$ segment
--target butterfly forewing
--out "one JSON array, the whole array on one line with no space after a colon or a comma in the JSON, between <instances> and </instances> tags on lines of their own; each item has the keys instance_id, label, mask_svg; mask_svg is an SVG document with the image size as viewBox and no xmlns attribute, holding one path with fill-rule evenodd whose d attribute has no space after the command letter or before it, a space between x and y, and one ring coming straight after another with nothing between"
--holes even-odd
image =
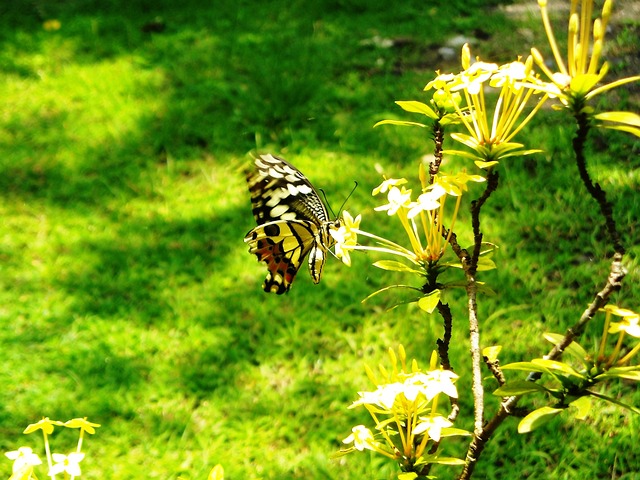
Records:
<instances>
[{"instance_id":1,"label":"butterfly forewing","mask_svg":"<svg viewBox=\"0 0 640 480\"><path fill-rule=\"evenodd\" d=\"M315 284L320 281L327 250L333 243L329 230L334 225L337 229L338 223L328 221L327 211L316 191L303 174L286 161L267 153L254 159L254 169L247 174L247 180L251 196L253 212L258 226L249 232L245 238L250 247L249 251L267 265L268 273L263 286L265 291L280 294L288 291L305 257L309 255L309 270Z\"/></svg>"},{"instance_id":2,"label":"butterfly forewing","mask_svg":"<svg viewBox=\"0 0 640 480\"><path fill-rule=\"evenodd\" d=\"M311 221L319 225L329 220L327 211L316 191L303 174L285 160L269 154L256 157L254 163L255 169L247 173L247 180L251 196L253 213L258 225L276 220L289 220L298 219Z\"/></svg>"}]
</instances>

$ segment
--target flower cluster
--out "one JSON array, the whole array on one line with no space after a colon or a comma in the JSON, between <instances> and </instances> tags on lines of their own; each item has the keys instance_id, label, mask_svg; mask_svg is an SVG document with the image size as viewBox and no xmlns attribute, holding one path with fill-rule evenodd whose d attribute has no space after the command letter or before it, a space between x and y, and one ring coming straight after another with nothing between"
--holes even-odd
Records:
<instances>
[{"instance_id":1,"label":"flower cluster","mask_svg":"<svg viewBox=\"0 0 640 480\"><path fill-rule=\"evenodd\" d=\"M425 91L435 90L434 97L450 98L456 94L462 94L461 100L451 104L468 134L452 133L452 138L470 148L474 152L456 151L448 152L464 157L472 159L479 168L490 168L503 158L531 154L539 150L524 150L523 145L511 141L515 136L539 110L550 95L545 93L538 97L533 96L545 90L546 83L540 80L533 70L533 57L528 57L525 62L519 60L499 66L494 63L483 62L478 59L472 64L469 45L464 45L462 51L462 66L464 70L457 74L440 74L425 87ZM487 86L498 91L498 97L492 111L484 93ZM522 119L527 106L535 98L535 107Z\"/></svg>"},{"instance_id":2,"label":"flower cluster","mask_svg":"<svg viewBox=\"0 0 640 480\"><path fill-rule=\"evenodd\" d=\"M604 330L597 358L597 362L607 368L614 366L622 367L626 365L637 355L640 350L640 314L627 309L621 308L614 305L607 305L599 311L605 313L605 319ZM615 347L609 356L605 354L607 338L609 334L613 335L618 334L618 338ZM620 358L623 350L625 337L627 335L636 339L636 345ZM620 321L611 321L612 317L618 317Z\"/></svg>"},{"instance_id":3,"label":"flower cluster","mask_svg":"<svg viewBox=\"0 0 640 480\"><path fill-rule=\"evenodd\" d=\"M395 102L406 111L422 114L443 126L461 123L469 134L457 133L451 134L451 138L470 148L473 152L448 150L448 152L473 160L478 167L487 169L495 165L500 159L534 153L540 150L525 150L523 145L512 141L515 136L534 116L550 96L559 94L554 85L542 81L533 69L534 57L530 56L523 62L519 60L500 66L494 63L483 62L478 59L472 64L470 48L466 43L462 49L462 56L461 60L463 71L457 74L448 73L442 74L438 73L437 77L426 85L424 91L433 91L431 106L417 101L401 101ZM392 120L383 120L375 125L390 124L404 126L428 127L423 123ZM499 93L492 111L485 95L486 86ZM523 119L524 113L528 104L535 100L535 105Z\"/></svg>"},{"instance_id":4,"label":"flower cluster","mask_svg":"<svg viewBox=\"0 0 640 480\"><path fill-rule=\"evenodd\" d=\"M25 435L38 431L42 431L47 461L49 469L47 475L53 479L59 474L63 474L66 479L69 475L72 479L81 475L80 463L86 455L81 452L84 433L95 434L95 428L101 426L90 422L85 418L76 418L63 423L46 417L36 423L30 424L24 431ZM28 480L36 478L34 468L42 464L41 458L28 447L21 447L17 450L5 453L6 458L13 460L11 480ZM52 434L55 426L59 426L74 429L79 429L79 436L76 451L66 455L59 453L51 453L48 436Z\"/></svg>"},{"instance_id":5,"label":"flower cluster","mask_svg":"<svg viewBox=\"0 0 640 480\"><path fill-rule=\"evenodd\" d=\"M569 15L568 30L567 58L565 63L555 38L549 17L546 0L538 0L544 26L558 71L554 73L547 65L543 56L536 48L532 48L531 52L536 64L552 82L543 89L551 95L558 98L562 104L576 114L592 112L587 106L587 102L602 93L625 84L640 81L640 75L620 79L607 84L600 85L609 71L607 62L601 63L607 25L612 12L613 0L604 0L600 17L591 22L594 0L578 0L572 1ZM630 112L605 112L592 116L600 122L598 126L625 131L640 137L640 116Z\"/></svg>"},{"instance_id":6,"label":"flower cluster","mask_svg":"<svg viewBox=\"0 0 640 480\"><path fill-rule=\"evenodd\" d=\"M468 182L485 182L484 177L477 175L469 175L464 172L452 175L441 172L434 177L433 183L428 185L423 181L422 190L416 200L412 199L412 190L405 187L406 179L387 178L371 192L375 196L382 193L387 193L387 203L375 208L375 211L386 212L388 216L396 216L400 221L408 237L411 249L406 248L388 240L360 229L361 214L354 219L348 211L344 211L340 229L335 229L330 232L336 242L336 256L350 266L349 251L354 250L370 250L388 253L406 258L414 264L427 269L429 265L437 263L443 256L460 207L462 193L468 190ZM444 228L445 208L448 197L456 197L454 209L449 218L448 229ZM363 246L358 244L358 234L373 239L381 246ZM424 178L424 166L420 164L421 178Z\"/></svg>"},{"instance_id":7,"label":"flower cluster","mask_svg":"<svg viewBox=\"0 0 640 480\"><path fill-rule=\"evenodd\" d=\"M344 210L340 228L329 230L335 242L335 255L347 265L351 264L350 252L354 250L369 250L399 256L411 263L409 264L389 260L375 261L374 266L386 270L405 272L420 275L426 283L418 290L429 296L429 301L425 303L426 296L418 300L419 306L429 313L433 311L440 298L440 289L447 286L443 284L436 285L437 276L445 269L452 266L460 266L459 262L449 263L441 261L449 243L460 207L463 193L468 191L468 182L484 182L485 178L478 175L470 175L463 171L454 175L445 173L441 171L427 180L424 164L420 162L419 173L422 188L419 195L415 199L412 190L405 187L408 182L405 178L385 178L379 186L373 189L372 195L386 194L387 203L377 207L373 210L398 218L408 239L408 247L360 229L361 214L354 219L349 212ZM377 245L358 245L358 236L372 239ZM493 264L488 257L483 257L482 268L487 269L493 268ZM452 210L446 206L451 202L450 197L456 198ZM415 288L401 285L396 287ZM377 294L386 288L372 294Z\"/></svg>"},{"instance_id":8,"label":"flower cluster","mask_svg":"<svg viewBox=\"0 0 640 480\"><path fill-rule=\"evenodd\" d=\"M399 219L411 245L411 250L396 247L394 253L406 257L414 263L425 267L437 263L444 254L459 211L462 193L466 191L468 182L485 182L484 178L478 175L469 175L464 172L452 175L441 172L434 176L432 183L427 184L424 173L424 166L421 162L419 176L422 182L422 189L416 200L412 200L412 190L405 187L407 179L385 179L373 192L373 196L386 192L388 203L375 208L376 211L386 212L390 216L395 216ZM455 206L449 218L445 217L445 207L449 197L456 197ZM448 222L448 230L445 229L445 218Z\"/></svg>"},{"instance_id":9,"label":"flower cluster","mask_svg":"<svg viewBox=\"0 0 640 480\"><path fill-rule=\"evenodd\" d=\"M363 425L354 426L350 435L342 441L351 447L340 451L343 454L355 451L371 450L397 461L403 472L423 472L429 465L434 463L461 464L462 460L441 456L438 447L441 438L458 435L469 435L466 431L454 428L452 422L439 412L442 395L457 399L457 391L454 383L458 376L452 372L437 367L437 354L433 353L429 370L423 372L414 359L408 368L404 349L401 345L398 350L398 357L391 348L389 352L392 368L391 372L380 366L381 379L377 378L371 369L367 368L367 374L376 386L374 391L358 392L359 398L349 408L365 407L374 421L376 433Z\"/></svg>"}]
</instances>

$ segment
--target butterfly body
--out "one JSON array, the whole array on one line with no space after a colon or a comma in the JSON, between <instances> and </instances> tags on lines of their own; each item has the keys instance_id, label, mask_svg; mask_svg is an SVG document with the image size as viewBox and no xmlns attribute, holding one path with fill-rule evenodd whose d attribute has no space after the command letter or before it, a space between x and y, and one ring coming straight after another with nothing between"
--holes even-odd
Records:
<instances>
[{"instance_id":1,"label":"butterfly body","mask_svg":"<svg viewBox=\"0 0 640 480\"><path fill-rule=\"evenodd\" d=\"M333 245L334 241L330 234L330 229L339 227L339 221L330 221L326 208L312 185L300 171L283 159L269 154L255 157L253 169L247 173L247 181L251 197L253 214L258 225L247 234L244 241L249 244L249 251L267 265L268 271L263 287L265 291L280 294L287 293L307 254L310 274L315 284L320 281L327 250Z\"/></svg>"}]
</instances>

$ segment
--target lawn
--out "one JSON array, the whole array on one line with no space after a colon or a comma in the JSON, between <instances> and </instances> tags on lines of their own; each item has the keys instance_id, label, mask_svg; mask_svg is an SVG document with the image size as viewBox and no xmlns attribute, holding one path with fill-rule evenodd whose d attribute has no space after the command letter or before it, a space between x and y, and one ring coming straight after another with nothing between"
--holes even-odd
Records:
<instances>
[{"instance_id":1,"label":"lawn","mask_svg":"<svg viewBox=\"0 0 640 480\"><path fill-rule=\"evenodd\" d=\"M502 63L545 43L536 13L489 2L453 0L446 3L326 0L314 2L85 0L15 1L0 4L0 317L0 387L0 452L26 445L41 453L41 437L21 435L25 427L45 416L62 421L81 416L102 425L84 444L83 479L202 479L220 462L228 479L395 479L396 467L364 452L332 460L353 425L367 421L365 412L346 409L369 384L363 366L385 362L387 349L401 344L424 366L442 333L441 320L409 305L390 310L397 298L391 293L360 302L378 287L412 280L374 268L375 254L354 255L351 269L329 258L321 284L314 286L304 268L287 296L266 295L260 287L267 269L248 253L243 237L254 225L243 172L252 149L277 153L301 168L337 211L357 180L359 186L346 204L347 211L363 214L363 228L403 241L399 225L372 209L381 203L369 193L382 181L375 164L389 176L417 179L417 161L431 150L424 130L372 125L384 118L416 120L393 104L395 100L426 100L422 90L437 69L459 71L459 59L441 59L437 49L456 34L473 38L473 53ZM502 363L544 355L548 350L542 332L562 332L575 322L606 278L611 250L594 202L583 190L571 154L571 119L548 109L518 139L544 152L500 164L500 187L485 207L484 239L498 245L497 268L480 276L498 295L479 299L482 343L504 345ZM477 469L477 479L527 478L536 479L639 478L640 464L637 442L640 417L596 402L592 416L580 423L563 418L529 435L517 434L517 420L510 418L489 445ZM640 163L638 139L619 132L595 131L589 143L589 170L609 194L627 253L628 277L614 301L629 309L640 310ZM473 428L465 296L462 291L448 297L455 316L451 354L461 398L460 428ZM634 74L638 20L617 18L612 35L613 76ZM608 97L607 109L639 111L636 84ZM482 191L474 186L459 219L461 244L471 244L468 203ZM631 382L617 384L610 394L639 407L640 393ZM73 449L71 432L62 431L51 440L56 451ZM448 158L443 169L465 165L471 173L480 173L470 162ZM601 327L592 326L581 339L591 349ZM447 454L464 456L465 443L453 442ZM440 468L432 472L442 478L454 478L456 470ZM10 476L11 461L3 460L0 475Z\"/></svg>"}]
</instances>

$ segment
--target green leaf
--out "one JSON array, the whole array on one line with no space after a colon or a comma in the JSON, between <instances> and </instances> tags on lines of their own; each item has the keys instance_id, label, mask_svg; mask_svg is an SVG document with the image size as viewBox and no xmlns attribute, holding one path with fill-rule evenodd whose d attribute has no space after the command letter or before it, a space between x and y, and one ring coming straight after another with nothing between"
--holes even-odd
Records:
<instances>
[{"instance_id":1,"label":"green leaf","mask_svg":"<svg viewBox=\"0 0 640 480\"><path fill-rule=\"evenodd\" d=\"M574 418L580 420L584 420L587 416L591 410L591 400L589 396L583 396L569 403L570 406L576 408L577 412L574 414Z\"/></svg>"},{"instance_id":2,"label":"green leaf","mask_svg":"<svg viewBox=\"0 0 640 480\"><path fill-rule=\"evenodd\" d=\"M606 378L617 378L629 380L636 381L640 382L640 364L635 366L627 367L616 367L612 368L601 374L594 378L599 381Z\"/></svg>"},{"instance_id":3,"label":"green leaf","mask_svg":"<svg viewBox=\"0 0 640 480\"><path fill-rule=\"evenodd\" d=\"M606 121L618 123L634 127L640 127L640 115L630 112L616 111L611 112L605 112L598 114L594 116L596 119Z\"/></svg>"},{"instance_id":4,"label":"green leaf","mask_svg":"<svg viewBox=\"0 0 640 480\"><path fill-rule=\"evenodd\" d=\"M438 116L436 112L430 107L426 104L421 102L415 101L396 101L395 103L401 107L405 111L413 113L421 113L434 120L438 120Z\"/></svg>"},{"instance_id":5,"label":"green leaf","mask_svg":"<svg viewBox=\"0 0 640 480\"><path fill-rule=\"evenodd\" d=\"M585 349L573 340L563 351L569 354L576 359L583 363L587 367L591 365L587 362L588 354ZM543 337L548 341L554 345L558 345L564 340L565 335L548 332L543 334Z\"/></svg>"},{"instance_id":6,"label":"green leaf","mask_svg":"<svg viewBox=\"0 0 640 480\"><path fill-rule=\"evenodd\" d=\"M483 169L487 169L496 165L500 162L496 161L481 161L477 160L474 162L477 167Z\"/></svg>"},{"instance_id":7,"label":"green leaf","mask_svg":"<svg viewBox=\"0 0 640 480\"><path fill-rule=\"evenodd\" d=\"M460 133L452 133L451 138L457 141L474 150L476 150L479 146L477 139L469 135L464 134Z\"/></svg>"},{"instance_id":8,"label":"green leaf","mask_svg":"<svg viewBox=\"0 0 640 480\"><path fill-rule=\"evenodd\" d=\"M400 262L391 260L382 260L374 263L373 262L373 266L384 270L393 271L416 273L420 275L424 275L424 272L419 270L414 269Z\"/></svg>"},{"instance_id":9,"label":"green leaf","mask_svg":"<svg viewBox=\"0 0 640 480\"><path fill-rule=\"evenodd\" d=\"M489 258L485 256L486 257L479 257L478 260L477 267L477 271L484 271L491 270L496 268L495 262Z\"/></svg>"},{"instance_id":10,"label":"green leaf","mask_svg":"<svg viewBox=\"0 0 640 480\"><path fill-rule=\"evenodd\" d=\"M407 472L405 473L399 473L398 476L398 480L413 480L417 478L418 478L418 474L414 472Z\"/></svg>"},{"instance_id":11,"label":"green leaf","mask_svg":"<svg viewBox=\"0 0 640 480\"><path fill-rule=\"evenodd\" d=\"M420 308L428 313L432 313L435 309L440 301L441 293L440 289L437 289L422 297L418 300L418 304Z\"/></svg>"},{"instance_id":12,"label":"green leaf","mask_svg":"<svg viewBox=\"0 0 640 480\"><path fill-rule=\"evenodd\" d=\"M428 126L421 123L405 121L393 120L384 120L377 122L374 126L374 128L378 127L378 126L387 124L391 125L406 126L416 126L424 128Z\"/></svg>"},{"instance_id":13,"label":"green leaf","mask_svg":"<svg viewBox=\"0 0 640 480\"><path fill-rule=\"evenodd\" d=\"M532 412L522 419L518 426L518 433L528 433L552 420L555 416L563 411L563 409L554 408L545 406Z\"/></svg>"},{"instance_id":14,"label":"green leaf","mask_svg":"<svg viewBox=\"0 0 640 480\"><path fill-rule=\"evenodd\" d=\"M517 157L529 155L537 153L541 153L545 151L544 150L538 149L530 149L526 150L521 150L505 154L498 157L501 159L513 157Z\"/></svg>"},{"instance_id":15,"label":"green leaf","mask_svg":"<svg viewBox=\"0 0 640 480\"><path fill-rule=\"evenodd\" d=\"M493 157L501 157L505 155L509 152L522 149L524 146L523 144L514 142L506 142L508 143L493 144L491 149L491 153Z\"/></svg>"},{"instance_id":16,"label":"green leaf","mask_svg":"<svg viewBox=\"0 0 640 480\"><path fill-rule=\"evenodd\" d=\"M381 293L394 288L406 288L419 291L421 290L417 288L409 285L405 285L397 284L396 285L392 285L385 287L382 288L372 293L362 300L361 303L365 302L371 298Z\"/></svg>"},{"instance_id":17,"label":"green leaf","mask_svg":"<svg viewBox=\"0 0 640 480\"><path fill-rule=\"evenodd\" d=\"M468 436L473 435L469 431L462 429L450 427L444 427L446 428L442 428L440 433L441 437L458 436Z\"/></svg>"},{"instance_id":18,"label":"green leaf","mask_svg":"<svg viewBox=\"0 0 640 480\"><path fill-rule=\"evenodd\" d=\"M601 394L594 392L589 391L590 395L617 405L629 410L637 414L640 414L640 410L636 407L629 405L614 398Z\"/></svg>"},{"instance_id":19,"label":"green leaf","mask_svg":"<svg viewBox=\"0 0 640 480\"><path fill-rule=\"evenodd\" d=\"M451 113L453 114L448 114L441 118L439 123L443 126L462 123L461 122L460 118L457 113Z\"/></svg>"},{"instance_id":20,"label":"green leaf","mask_svg":"<svg viewBox=\"0 0 640 480\"><path fill-rule=\"evenodd\" d=\"M491 296L496 296L496 292L486 285L485 282L476 282L477 290L480 294L481 293Z\"/></svg>"},{"instance_id":21,"label":"green leaf","mask_svg":"<svg viewBox=\"0 0 640 480\"><path fill-rule=\"evenodd\" d=\"M563 362L553 360L543 359L533 359L532 363L546 367L550 371L558 371L570 376L572 376L581 379L586 379L586 377L578 372L571 366Z\"/></svg>"},{"instance_id":22,"label":"green leaf","mask_svg":"<svg viewBox=\"0 0 640 480\"><path fill-rule=\"evenodd\" d=\"M516 396L524 395L530 393L547 392L547 389L540 385L534 382L523 380L515 380L507 383L494 391L493 394L501 397Z\"/></svg>"},{"instance_id":23,"label":"green leaf","mask_svg":"<svg viewBox=\"0 0 640 480\"><path fill-rule=\"evenodd\" d=\"M501 346L497 345L495 346L485 347L482 351L482 355L487 358L489 362L494 362L498 360L498 356L502 348Z\"/></svg>"},{"instance_id":24,"label":"green leaf","mask_svg":"<svg viewBox=\"0 0 640 480\"><path fill-rule=\"evenodd\" d=\"M474 153L464 151L456 150L446 149L442 152L447 155L458 156L464 158L465 158L476 161L482 161L484 157L481 157Z\"/></svg>"},{"instance_id":25,"label":"green leaf","mask_svg":"<svg viewBox=\"0 0 640 480\"><path fill-rule=\"evenodd\" d=\"M223 468L220 464L216 464L218 465L214 466L210 473L209 472L208 480L224 480L224 472Z\"/></svg>"},{"instance_id":26,"label":"green leaf","mask_svg":"<svg viewBox=\"0 0 640 480\"><path fill-rule=\"evenodd\" d=\"M532 362L513 362L515 363L508 364L501 367L504 370L515 370L531 372L548 373L552 373L548 369L540 365L535 364Z\"/></svg>"},{"instance_id":27,"label":"green leaf","mask_svg":"<svg viewBox=\"0 0 640 480\"><path fill-rule=\"evenodd\" d=\"M640 137L640 128L633 127L620 125L615 125L601 124L600 127L616 130L622 131L633 134L634 135L638 137Z\"/></svg>"},{"instance_id":28,"label":"green leaf","mask_svg":"<svg viewBox=\"0 0 640 480\"><path fill-rule=\"evenodd\" d=\"M453 457L436 457L436 458L429 461L429 463L432 463L444 465L451 465L455 466L459 465L463 465L465 464L464 460Z\"/></svg>"}]
</instances>

